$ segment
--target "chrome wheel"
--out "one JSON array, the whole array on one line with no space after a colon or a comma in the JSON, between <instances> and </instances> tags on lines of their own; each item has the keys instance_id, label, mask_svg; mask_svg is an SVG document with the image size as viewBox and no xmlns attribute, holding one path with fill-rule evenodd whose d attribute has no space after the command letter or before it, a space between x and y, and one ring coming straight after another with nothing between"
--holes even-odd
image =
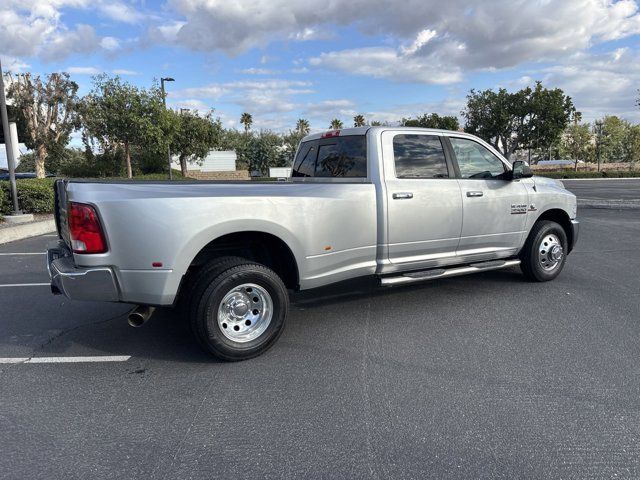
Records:
<instances>
[{"instance_id":1,"label":"chrome wheel","mask_svg":"<svg viewBox=\"0 0 640 480\"><path fill-rule=\"evenodd\" d=\"M545 271L550 271L555 269L562 261L564 253L561 241L555 234L547 234L541 240L538 251L538 257L540 265Z\"/></svg>"},{"instance_id":2,"label":"chrome wheel","mask_svg":"<svg viewBox=\"0 0 640 480\"><path fill-rule=\"evenodd\" d=\"M271 322L273 314L273 301L266 289L256 284L243 284L234 288L225 295L219 306L217 317L219 327L225 337L235 342L246 343L259 337L267 328Z\"/></svg>"}]
</instances>

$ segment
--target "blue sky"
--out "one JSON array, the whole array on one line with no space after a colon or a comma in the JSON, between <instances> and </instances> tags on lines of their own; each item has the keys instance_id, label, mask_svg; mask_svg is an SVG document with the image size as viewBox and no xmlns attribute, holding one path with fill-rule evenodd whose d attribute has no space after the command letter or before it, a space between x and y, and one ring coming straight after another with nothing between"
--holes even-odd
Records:
<instances>
[{"instance_id":1,"label":"blue sky","mask_svg":"<svg viewBox=\"0 0 640 480\"><path fill-rule=\"evenodd\" d=\"M170 76L177 81L168 85L170 106L203 109L214 108L227 127L235 127L243 110L253 114L255 127L283 131L293 128L297 118L308 118L313 129L325 129L336 116L349 125L357 112L375 120L392 122L427 112L459 115L469 90L502 87L517 89L541 79L548 87L562 87L588 121L605 114L615 114L639 123L640 109L634 105L640 83L640 12L636 1L578 0L479 1L387 0L260 0L246 1L192 0L144 1L104 0L0 0L0 53L5 69L43 74L54 71L69 71L85 93L91 87L91 76L102 71L119 75L136 85L149 86L155 77Z\"/></svg>"}]
</instances>

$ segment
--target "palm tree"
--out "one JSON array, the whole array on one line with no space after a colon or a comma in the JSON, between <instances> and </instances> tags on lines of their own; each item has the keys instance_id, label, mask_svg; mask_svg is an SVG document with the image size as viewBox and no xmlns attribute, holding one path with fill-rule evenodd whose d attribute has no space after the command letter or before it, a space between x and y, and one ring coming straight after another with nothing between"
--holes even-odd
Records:
<instances>
[{"instance_id":1,"label":"palm tree","mask_svg":"<svg viewBox=\"0 0 640 480\"><path fill-rule=\"evenodd\" d=\"M342 121L336 118L334 118L331 122L330 124L330 128L334 130L342 129L343 128L343 124Z\"/></svg>"},{"instance_id":2,"label":"palm tree","mask_svg":"<svg viewBox=\"0 0 640 480\"><path fill-rule=\"evenodd\" d=\"M365 117L363 115L359 114L355 116L354 115L353 121L354 119L354 127L361 127L365 125L366 123Z\"/></svg>"},{"instance_id":3,"label":"palm tree","mask_svg":"<svg viewBox=\"0 0 640 480\"><path fill-rule=\"evenodd\" d=\"M301 118L297 120L296 126L296 130L300 135L305 136L309 133L310 129L310 125L308 120Z\"/></svg>"},{"instance_id":4,"label":"palm tree","mask_svg":"<svg viewBox=\"0 0 640 480\"><path fill-rule=\"evenodd\" d=\"M248 133L250 129L253 122L252 115L246 112L243 112L240 118L240 123L244 125L245 133Z\"/></svg>"}]
</instances>

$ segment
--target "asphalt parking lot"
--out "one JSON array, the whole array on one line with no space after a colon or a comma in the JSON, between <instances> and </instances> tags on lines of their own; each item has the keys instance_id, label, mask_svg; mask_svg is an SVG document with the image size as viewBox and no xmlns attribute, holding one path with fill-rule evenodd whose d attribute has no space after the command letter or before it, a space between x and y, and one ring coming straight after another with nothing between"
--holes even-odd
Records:
<instances>
[{"instance_id":1,"label":"asphalt parking lot","mask_svg":"<svg viewBox=\"0 0 640 480\"><path fill-rule=\"evenodd\" d=\"M581 210L581 238L562 275L554 283L527 284L516 269L437 281L416 286L381 291L368 282L353 282L296 297L286 331L273 350L254 360L232 364L218 363L200 351L177 316L163 310L138 330L126 324L127 305L74 302L50 294L46 285L48 279L42 253L50 237L40 237L0 246L0 358L59 358L77 356L115 356L117 361L86 363L0 363L0 479L147 478L314 478L638 478L640 474L640 210Z\"/></svg>"}]
</instances>

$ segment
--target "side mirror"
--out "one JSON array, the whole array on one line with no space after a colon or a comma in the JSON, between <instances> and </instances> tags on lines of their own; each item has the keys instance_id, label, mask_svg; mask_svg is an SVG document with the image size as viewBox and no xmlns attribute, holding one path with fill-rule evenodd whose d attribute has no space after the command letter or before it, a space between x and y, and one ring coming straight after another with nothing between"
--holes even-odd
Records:
<instances>
[{"instance_id":1,"label":"side mirror","mask_svg":"<svg viewBox=\"0 0 640 480\"><path fill-rule=\"evenodd\" d=\"M512 176L510 177L514 180L524 178L529 178L533 176L533 173L531 169L524 161L518 160L513 163L512 172Z\"/></svg>"}]
</instances>

